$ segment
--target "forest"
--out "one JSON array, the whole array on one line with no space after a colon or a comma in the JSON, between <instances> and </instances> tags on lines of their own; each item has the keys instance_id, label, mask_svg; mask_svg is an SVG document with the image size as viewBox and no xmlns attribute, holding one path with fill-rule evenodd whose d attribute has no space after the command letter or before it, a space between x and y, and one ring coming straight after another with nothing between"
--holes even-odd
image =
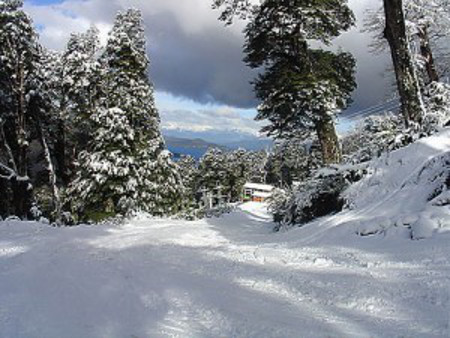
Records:
<instances>
[{"instance_id":1,"label":"forest","mask_svg":"<svg viewBox=\"0 0 450 338\"><path fill-rule=\"evenodd\" d=\"M176 163L166 148L160 129L160 116L154 102L154 89L148 75L149 61L147 54L143 20L139 10L130 9L118 14L105 46L100 45L99 32L94 26L84 33L72 34L63 52L55 52L42 46L31 18L25 13L20 0L7 0L0 3L1 106L0 191L0 215L30 219L44 217L59 225L102 220L143 211L158 216L202 217L199 190L220 186L228 203L240 201L243 184L248 181L272 184L280 189L270 205L276 219L289 219L296 224L304 221L300 215L287 215L298 195L307 195L314 200L326 200L327 208L317 205L309 218L340 210L340 194L350 183L364 175L364 167L357 165L382 153L408 144L423 136L430 135L448 122L449 88L445 81L448 64L446 51L436 47L445 43L449 26L447 17L439 14L449 6L443 1L385 1L383 9L370 13L366 26L374 35L374 45L391 50L401 111L369 117L344 138L339 138L335 128L337 114L350 105L355 84L355 58L344 50L331 51L327 48L333 40L355 24L354 14L345 1L312 2L307 4L300 1L264 1L257 7L246 1L215 1L213 7L223 11L220 19L231 25L234 20L245 19L245 62L249 67L262 70L254 82L254 91L260 102L256 119L270 122L262 131L276 140L274 148L261 153L242 150L226 153L213 148L197 163L187 156ZM324 168L331 169L325 177L319 172Z\"/></svg>"}]
</instances>

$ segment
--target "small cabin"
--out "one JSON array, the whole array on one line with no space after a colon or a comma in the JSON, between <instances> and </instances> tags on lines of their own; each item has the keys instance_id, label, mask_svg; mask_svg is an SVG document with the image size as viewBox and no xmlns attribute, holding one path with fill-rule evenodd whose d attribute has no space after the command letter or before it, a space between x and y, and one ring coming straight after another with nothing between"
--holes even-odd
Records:
<instances>
[{"instance_id":1,"label":"small cabin","mask_svg":"<svg viewBox=\"0 0 450 338\"><path fill-rule=\"evenodd\" d=\"M243 202L250 201L264 203L268 198L272 196L272 192L274 188L273 186L265 184L253 183L247 183L244 185L243 192Z\"/></svg>"}]
</instances>

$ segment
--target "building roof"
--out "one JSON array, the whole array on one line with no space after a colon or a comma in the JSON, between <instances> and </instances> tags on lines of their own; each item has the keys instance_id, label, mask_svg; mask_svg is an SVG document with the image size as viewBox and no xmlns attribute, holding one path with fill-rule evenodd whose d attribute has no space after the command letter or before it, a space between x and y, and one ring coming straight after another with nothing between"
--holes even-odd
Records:
<instances>
[{"instance_id":1,"label":"building roof","mask_svg":"<svg viewBox=\"0 0 450 338\"><path fill-rule=\"evenodd\" d=\"M265 184L253 183L246 183L244 186L245 189L250 189L263 191L270 192L274 189L274 187L270 185Z\"/></svg>"},{"instance_id":2,"label":"building roof","mask_svg":"<svg viewBox=\"0 0 450 338\"><path fill-rule=\"evenodd\" d=\"M253 197L264 198L268 198L272 196L273 195L269 192L264 192L256 191L253 193Z\"/></svg>"}]
</instances>

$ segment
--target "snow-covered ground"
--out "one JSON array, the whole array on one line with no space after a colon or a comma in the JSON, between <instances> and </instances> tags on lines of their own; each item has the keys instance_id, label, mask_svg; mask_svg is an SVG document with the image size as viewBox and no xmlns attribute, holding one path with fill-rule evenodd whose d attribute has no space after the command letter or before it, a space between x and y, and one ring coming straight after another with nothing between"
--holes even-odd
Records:
<instances>
[{"instance_id":1,"label":"snow-covered ground","mask_svg":"<svg viewBox=\"0 0 450 338\"><path fill-rule=\"evenodd\" d=\"M373 161L370 174L346 192L353 209L315 221L301 228L282 233L273 233L270 218L262 204L248 203L229 215L192 222L139 217L122 226L82 226L71 228L53 228L43 224L12 221L0 222L0 338L119 337L440 337L450 337L450 237L448 191L428 201L448 172L445 157L450 149L450 130Z\"/></svg>"},{"instance_id":2,"label":"snow-covered ground","mask_svg":"<svg viewBox=\"0 0 450 338\"><path fill-rule=\"evenodd\" d=\"M237 211L224 217L192 222L169 220L139 219L119 227L84 226L58 229L39 224L12 221L0 223L0 337L9 337L262 337L449 337L450 234L446 233L423 241L413 241L401 238L361 237L354 234L325 236L302 229L276 235L271 232L272 224L262 205L249 203L244 205Z\"/></svg>"}]
</instances>

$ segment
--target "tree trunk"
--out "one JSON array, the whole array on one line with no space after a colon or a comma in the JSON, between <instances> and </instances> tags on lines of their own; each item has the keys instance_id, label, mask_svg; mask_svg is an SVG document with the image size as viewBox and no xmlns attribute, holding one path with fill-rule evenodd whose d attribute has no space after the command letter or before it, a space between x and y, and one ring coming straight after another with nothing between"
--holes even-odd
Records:
<instances>
[{"instance_id":1,"label":"tree trunk","mask_svg":"<svg viewBox=\"0 0 450 338\"><path fill-rule=\"evenodd\" d=\"M324 164L327 165L340 163L342 159L342 155L338 137L336 130L335 125L333 118L327 116L323 118L315 123L315 127L321 147L321 150Z\"/></svg>"},{"instance_id":2,"label":"tree trunk","mask_svg":"<svg viewBox=\"0 0 450 338\"><path fill-rule=\"evenodd\" d=\"M420 89L411 56L407 39L405 21L402 0L384 0L384 7L386 19L386 25L384 35L390 46L391 54L395 70L398 89L402 108L402 112L407 126L412 122L421 124L424 114L424 110L420 93Z\"/></svg>"},{"instance_id":3,"label":"tree trunk","mask_svg":"<svg viewBox=\"0 0 450 338\"><path fill-rule=\"evenodd\" d=\"M62 118L58 123L57 131L58 135L55 135L55 142L54 146L55 152L54 152L56 164L55 172L57 177L62 181L62 186L68 186L71 180L68 163L73 161L67 158L68 156L66 146L67 141L66 138L66 134L64 122Z\"/></svg>"},{"instance_id":4,"label":"tree trunk","mask_svg":"<svg viewBox=\"0 0 450 338\"><path fill-rule=\"evenodd\" d=\"M425 25L424 27L419 27L418 31L418 35L420 43L420 51L421 55L425 62L425 66L428 79L428 84L439 81L439 76L436 67L429 39L428 29Z\"/></svg>"},{"instance_id":5,"label":"tree trunk","mask_svg":"<svg viewBox=\"0 0 450 338\"><path fill-rule=\"evenodd\" d=\"M52 190L53 200L53 210L54 216L56 220L60 220L61 212L62 209L60 192L59 188L57 184L57 175L54 167L50 149L48 145L47 140L40 124L38 127L42 146L44 151L44 157L46 162L48 174L49 184Z\"/></svg>"},{"instance_id":6,"label":"tree trunk","mask_svg":"<svg viewBox=\"0 0 450 338\"><path fill-rule=\"evenodd\" d=\"M23 219L27 219L29 215L32 205L31 203L32 197L30 189L30 183L28 179L23 179L23 180L19 177L14 177L11 181L13 193L14 214L19 217Z\"/></svg>"},{"instance_id":7,"label":"tree trunk","mask_svg":"<svg viewBox=\"0 0 450 338\"><path fill-rule=\"evenodd\" d=\"M5 217L11 214L10 197L10 186L9 181L0 178L0 190L2 193L2 198L0 198L0 217Z\"/></svg>"},{"instance_id":8,"label":"tree trunk","mask_svg":"<svg viewBox=\"0 0 450 338\"><path fill-rule=\"evenodd\" d=\"M12 85L12 91L14 94L14 101L11 106L14 111L14 116L7 119L1 129L5 149L8 154L10 163L15 174L11 179L12 196L13 198L12 203L15 215L24 219L28 217L32 202L31 182L28 176L28 157L29 143L27 137L27 114L25 79L24 59L18 59L14 81Z\"/></svg>"}]
</instances>

